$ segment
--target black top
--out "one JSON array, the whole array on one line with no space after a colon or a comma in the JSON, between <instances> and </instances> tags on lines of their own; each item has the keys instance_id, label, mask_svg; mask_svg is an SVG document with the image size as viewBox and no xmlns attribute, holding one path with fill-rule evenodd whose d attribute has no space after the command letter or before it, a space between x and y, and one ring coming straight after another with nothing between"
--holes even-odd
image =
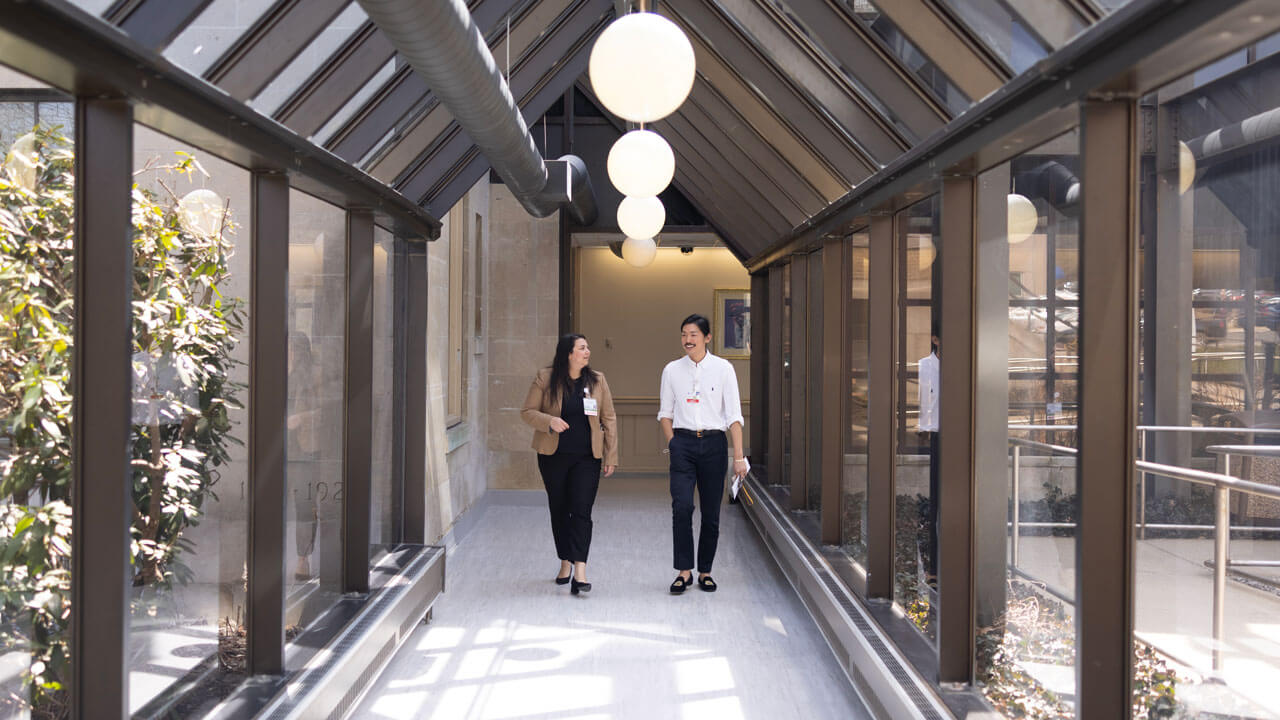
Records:
<instances>
[{"instance_id":1,"label":"black top","mask_svg":"<svg viewBox=\"0 0 1280 720\"><path fill-rule=\"evenodd\" d=\"M557 454L592 455L591 434L588 419L584 411L583 403L585 383L581 376L563 391L561 418L569 424L569 428L561 433L557 450Z\"/></svg>"}]
</instances>

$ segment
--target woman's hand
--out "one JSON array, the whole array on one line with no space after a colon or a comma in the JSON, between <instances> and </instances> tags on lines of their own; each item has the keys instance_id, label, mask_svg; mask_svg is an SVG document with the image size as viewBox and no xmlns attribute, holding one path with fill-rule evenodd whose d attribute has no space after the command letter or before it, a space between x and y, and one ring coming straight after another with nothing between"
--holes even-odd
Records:
<instances>
[{"instance_id":1,"label":"woman's hand","mask_svg":"<svg viewBox=\"0 0 1280 720\"><path fill-rule=\"evenodd\" d=\"M611 476L616 468L616 466L612 465L607 465L603 467L603 476L607 477Z\"/></svg>"},{"instance_id":2,"label":"woman's hand","mask_svg":"<svg viewBox=\"0 0 1280 720\"><path fill-rule=\"evenodd\" d=\"M569 428L569 424L564 419L557 417L553 417L550 422L550 430L557 433L563 432Z\"/></svg>"}]
</instances>

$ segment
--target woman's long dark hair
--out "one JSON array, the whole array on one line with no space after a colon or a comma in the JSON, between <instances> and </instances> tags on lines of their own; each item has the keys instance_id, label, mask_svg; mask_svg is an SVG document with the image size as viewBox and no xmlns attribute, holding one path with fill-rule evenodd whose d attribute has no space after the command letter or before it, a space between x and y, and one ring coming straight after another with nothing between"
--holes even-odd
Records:
<instances>
[{"instance_id":1,"label":"woman's long dark hair","mask_svg":"<svg viewBox=\"0 0 1280 720\"><path fill-rule=\"evenodd\" d=\"M584 335L573 333L561 336L558 342L551 367L551 375L548 390L550 399L554 402L561 401L563 390L572 388L573 381L569 373L569 356L573 351L578 339L586 339ZM587 388L594 392L597 378L596 373L588 365L582 369L582 376Z\"/></svg>"}]
</instances>

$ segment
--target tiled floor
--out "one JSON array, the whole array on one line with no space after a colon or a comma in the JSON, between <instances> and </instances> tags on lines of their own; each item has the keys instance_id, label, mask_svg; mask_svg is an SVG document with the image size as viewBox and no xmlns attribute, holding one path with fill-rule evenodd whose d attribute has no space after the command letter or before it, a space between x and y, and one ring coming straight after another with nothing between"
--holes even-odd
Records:
<instances>
[{"instance_id":1,"label":"tiled floor","mask_svg":"<svg viewBox=\"0 0 1280 720\"><path fill-rule=\"evenodd\" d=\"M574 597L551 580L558 570L544 501L538 493L495 495L447 561L447 592L436 604L433 621L411 636L353 716L359 718L438 718L442 720L566 718L681 718L779 720L784 718L853 719L869 717L815 625L738 506L723 507L719 550L714 573L721 590L713 594L692 590L674 598L666 590L672 578L669 499L664 478L604 479L595 508L595 530L589 574L595 588L588 596Z\"/></svg>"}]
</instances>

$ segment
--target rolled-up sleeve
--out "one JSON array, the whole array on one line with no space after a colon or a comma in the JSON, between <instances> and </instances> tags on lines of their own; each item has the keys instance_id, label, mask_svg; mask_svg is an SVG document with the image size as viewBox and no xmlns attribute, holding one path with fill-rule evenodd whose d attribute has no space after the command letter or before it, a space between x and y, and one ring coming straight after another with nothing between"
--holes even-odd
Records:
<instances>
[{"instance_id":1,"label":"rolled-up sleeve","mask_svg":"<svg viewBox=\"0 0 1280 720\"><path fill-rule=\"evenodd\" d=\"M660 384L660 406L657 420L668 419L674 419L675 396L675 392L670 375L670 367L665 367L662 373Z\"/></svg>"},{"instance_id":2,"label":"rolled-up sleeve","mask_svg":"<svg viewBox=\"0 0 1280 720\"><path fill-rule=\"evenodd\" d=\"M726 363L725 378L723 392L723 416L727 427L731 427L735 422L745 426L744 418L741 409L740 393L735 369L731 363Z\"/></svg>"}]
</instances>

